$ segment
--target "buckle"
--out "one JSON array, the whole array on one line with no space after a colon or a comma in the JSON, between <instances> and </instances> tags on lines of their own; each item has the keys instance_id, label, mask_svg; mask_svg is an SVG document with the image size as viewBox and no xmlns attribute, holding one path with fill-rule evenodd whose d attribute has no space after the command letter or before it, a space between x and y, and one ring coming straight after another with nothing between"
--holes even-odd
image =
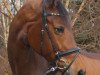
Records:
<instances>
[{"instance_id":1,"label":"buckle","mask_svg":"<svg viewBox=\"0 0 100 75\"><path fill-rule=\"evenodd\" d=\"M67 68L68 64L66 63L67 62L62 59L61 59L57 61L56 62L56 67L61 70L63 70Z\"/></svg>"}]
</instances>

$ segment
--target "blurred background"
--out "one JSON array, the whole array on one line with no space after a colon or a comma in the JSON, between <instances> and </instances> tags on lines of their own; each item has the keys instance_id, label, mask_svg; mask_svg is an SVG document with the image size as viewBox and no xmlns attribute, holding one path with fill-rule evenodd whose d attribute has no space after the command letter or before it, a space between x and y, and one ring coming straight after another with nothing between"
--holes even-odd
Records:
<instances>
[{"instance_id":1,"label":"blurred background","mask_svg":"<svg viewBox=\"0 0 100 75\"><path fill-rule=\"evenodd\" d=\"M78 46L82 48L82 50L87 50L85 51L91 52L100 53L100 0L63 0L63 2L70 15L72 21L73 31L74 36L76 41L78 45ZM9 27L12 20L16 14L18 10L22 7L25 1L26 0L0 0L0 75L11 75L11 72L9 64L7 57L7 41L9 33Z\"/></svg>"}]
</instances>

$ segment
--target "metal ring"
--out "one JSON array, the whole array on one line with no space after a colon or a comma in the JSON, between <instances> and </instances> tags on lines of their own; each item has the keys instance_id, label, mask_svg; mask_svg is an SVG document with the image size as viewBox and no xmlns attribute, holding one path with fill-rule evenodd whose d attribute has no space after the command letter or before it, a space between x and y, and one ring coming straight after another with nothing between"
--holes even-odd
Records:
<instances>
[{"instance_id":1,"label":"metal ring","mask_svg":"<svg viewBox=\"0 0 100 75\"><path fill-rule=\"evenodd\" d=\"M64 64L63 67L59 67L59 65L58 65L56 61L56 64L57 68L61 70L64 69L66 69L67 65L66 67L66 61L65 61L62 59L59 60L65 63ZM59 61L58 60L58 62L59 62Z\"/></svg>"}]
</instances>

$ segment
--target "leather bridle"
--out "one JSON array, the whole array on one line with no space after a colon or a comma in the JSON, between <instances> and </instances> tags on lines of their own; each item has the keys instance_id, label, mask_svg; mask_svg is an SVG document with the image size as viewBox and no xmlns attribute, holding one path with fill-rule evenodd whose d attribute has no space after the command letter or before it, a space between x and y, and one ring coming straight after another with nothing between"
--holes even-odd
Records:
<instances>
[{"instance_id":1,"label":"leather bridle","mask_svg":"<svg viewBox=\"0 0 100 75\"><path fill-rule=\"evenodd\" d=\"M73 58L70 64L66 66L66 65L62 68L58 67L58 65L50 67L46 72L45 75L47 75L52 72L55 72L57 69L62 70L63 69L64 70L63 74L68 71L70 67L76 59L80 51L80 48L73 48L69 50L65 50L61 51L58 52L58 50L57 45L53 42L51 34L48 27L47 20L47 16L61 16L61 14L51 13L47 13L46 8L46 0L43 0L42 7L42 24L43 22L41 29L41 49L43 49L44 43L43 39L44 41L44 37L45 31L48 35L48 39L49 38L52 48L55 53L55 59L52 61L55 62L59 60L60 60L60 58L64 56L68 56L74 53L76 53L75 57Z\"/></svg>"}]
</instances>

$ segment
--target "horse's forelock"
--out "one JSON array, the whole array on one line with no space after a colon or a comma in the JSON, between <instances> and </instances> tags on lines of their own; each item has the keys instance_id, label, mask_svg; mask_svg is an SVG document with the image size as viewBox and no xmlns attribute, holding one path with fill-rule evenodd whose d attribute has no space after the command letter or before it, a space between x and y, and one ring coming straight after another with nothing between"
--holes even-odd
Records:
<instances>
[{"instance_id":1,"label":"horse's forelock","mask_svg":"<svg viewBox=\"0 0 100 75\"><path fill-rule=\"evenodd\" d=\"M46 0L50 7L53 8L51 7L56 7L59 13L63 15L62 18L67 24L68 25L72 24L71 23L68 11L66 9L62 3L62 0Z\"/></svg>"},{"instance_id":2,"label":"horse's forelock","mask_svg":"<svg viewBox=\"0 0 100 75\"><path fill-rule=\"evenodd\" d=\"M56 6L57 2L61 1L63 0L47 0L48 4L51 6Z\"/></svg>"}]
</instances>

